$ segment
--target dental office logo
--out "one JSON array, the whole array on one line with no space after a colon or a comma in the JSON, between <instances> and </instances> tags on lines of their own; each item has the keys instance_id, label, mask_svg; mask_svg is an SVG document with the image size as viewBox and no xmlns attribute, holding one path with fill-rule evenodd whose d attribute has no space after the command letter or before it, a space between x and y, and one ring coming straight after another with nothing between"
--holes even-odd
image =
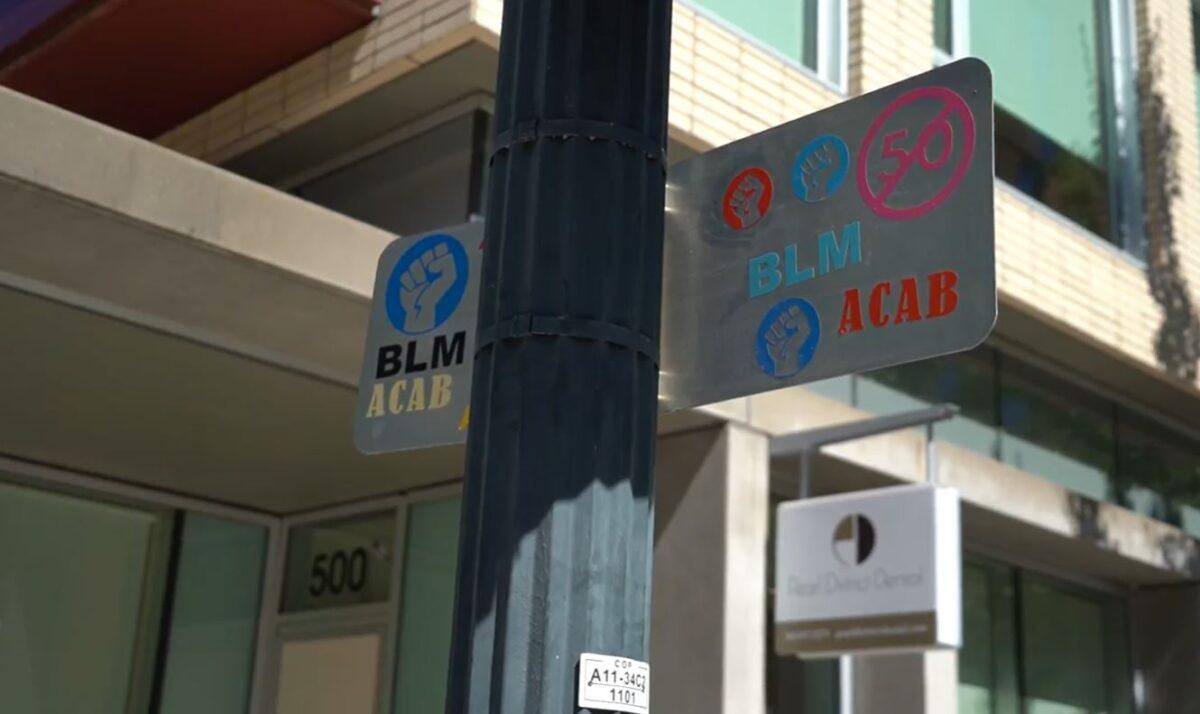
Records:
<instances>
[{"instance_id":1,"label":"dental office logo","mask_svg":"<svg viewBox=\"0 0 1200 714\"><path fill-rule=\"evenodd\" d=\"M861 514L853 514L845 517L838 523L833 533L832 548L835 557L845 565L851 566L860 565L869 558L875 547L876 537L874 525L867 517Z\"/></svg>"},{"instance_id":2,"label":"dental office logo","mask_svg":"<svg viewBox=\"0 0 1200 714\"><path fill-rule=\"evenodd\" d=\"M438 327L451 317L461 302L468 284L469 262L462 244L455 238L446 234L433 234L418 241L402 254L393 269L387 283L386 308L389 320L396 329L407 334L416 335L428 332Z\"/></svg>"}]
</instances>

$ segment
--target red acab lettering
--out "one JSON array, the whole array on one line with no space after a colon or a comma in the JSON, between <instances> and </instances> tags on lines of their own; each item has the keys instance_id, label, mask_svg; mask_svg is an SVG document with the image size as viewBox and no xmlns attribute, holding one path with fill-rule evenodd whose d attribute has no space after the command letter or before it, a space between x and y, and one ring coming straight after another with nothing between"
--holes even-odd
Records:
<instances>
[{"instance_id":1,"label":"red acab lettering","mask_svg":"<svg viewBox=\"0 0 1200 714\"><path fill-rule=\"evenodd\" d=\"M915 277L903 277L898 282L884 281L877 283L868 291L866 310L870 325L877 329L927 319L934 319L952 314L958 307L957 283L959 278L955 272L947 270L934 272L926 276L924 302L920 293L920 281ZM838 331L839 336L864 330L862 292L857 288L846 289L843 295L843 304ZM893 285L898 285L896 303L892 306L889 300L893 294Z\"/></svg>"}]
</instances>

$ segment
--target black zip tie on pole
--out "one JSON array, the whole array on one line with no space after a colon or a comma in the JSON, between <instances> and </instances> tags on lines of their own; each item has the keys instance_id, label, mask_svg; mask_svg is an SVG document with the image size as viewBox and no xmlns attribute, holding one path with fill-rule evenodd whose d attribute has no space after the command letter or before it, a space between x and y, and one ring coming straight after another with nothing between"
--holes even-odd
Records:
<instances>
[{"instance_id":1,"label":"black zip tie on pole","mask_svg":"<svg viewBox=\"0 0 1200 714\"><path fill-rule=\"evenodd\" d=\"M532 143L540 139L565 139L580 138L595 141L608 141L642 152L649 160L658 162L665 173L666 167L666 153L656 140L635 129L615 123L582 119L566 118L562 119L530 119L518 121L513 129L499 132L495 139L495 146L491 161L501 152L509 150L518 145Z\"/></svg>"},{"instance_id":2,"label":"black zip tie on pole","mask_svg":"<svg viewBox=\"0 0 1200 714\"><path fill-rule=\"evenodd\" d=\"M640 333L620 325L575 317L520 314L492 325L480 328L477 337L476 355L495 342L532 336L557 336L605 342L639 352L649 358L655 365L659 365L659 350L654 340Z\"/></svg>"}]
</instances>

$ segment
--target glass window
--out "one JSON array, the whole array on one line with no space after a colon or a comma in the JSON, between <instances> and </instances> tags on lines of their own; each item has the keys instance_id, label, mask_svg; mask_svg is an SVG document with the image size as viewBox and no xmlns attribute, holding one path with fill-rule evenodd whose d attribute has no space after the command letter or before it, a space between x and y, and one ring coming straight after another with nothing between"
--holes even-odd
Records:
<instances>
[{"instance_id":1,"label":"glass window","mask_svg":"<svg viewBox=\"0 0 1200 714\"><path fill-rule=\"evenodd\" d=\"M694 0L695 5L707 11L761 43L833 83L840 85L843 81L844 50L842 41L844 0L757 0L753 2L738 0Z\"/></svg>"},{"instance_id":2,"label":"glass window","mask_svg":"<svg viewBox=\"0 0 1200 714\"><path fill-rule=\"evenodd\" d=\"M934 0L934 38L935 48L945 53L949 54L953 52L953 0Z\"/></svg>"},{"instance_id":3,"label":"glass window","mask_svg":"<svg viewBox=\"0 0 1200 714\"><path fill-rule=\"evenodd\" d=\"M171 530L170 515L0 483L0 695L3 711L43 714L74 712L117 714L146 709L149 666L153 658L159 601L166 568L166 552Z\"/></svg>"},{"instance_id":4,"label":"glass window","mask_svg":"<svg viewBox=\"0 0 1200 714\"><path fill-rule=\"evenodd\" d=\"M991 714L995 708L993 701L995 685L993 673L994 648L990 622L994 615L990 596L987 570L981 566L965 564L962 573L962 597L963 645L959 653L959 714Z\"/></svg>"},{"instance_id":5,"label":"glass window","mask_svg":"<svg viewBox=\"0 0 1200 714\"><path fill-rule=\"evenodd\" d=\"M990 456L1097 500L1115 502L1150 517L1177 525L1193 534L1200 534L1200 442L1116 405L1112 401L1014 357L986 347L966 353L921 361L854 376L848 383L832 379L805 387L876 414L897 413L946 402L960 406L960 415L934 426L935 438Z\"/></svg>"},{"instance_id":6,"label":"glass window","mask_svg":"<svg viewBox=\"0 0 1200 714\"><path fill-rule=\"evenodd\" d=\"M1192 1L1191 8L1191 16L1193 47L1193 69L1194 87L1197 116L1200 117L1200 2Z\"/></svg>"},{"instance_id":7,"label":"glass window","mask_svg":"<svg viewBox=\"0 0 1200 714\"><path fill-rule=\"evenodd\" d=\"M409 508L404 553L404 564L394 705L395 714L444 711L445 704L455 589L461 499L457 497L418 503Z\"/></svg>"},{"instance_id":8,"label":"glass window","mask_svg":"<svg viewBox=\"0 0 1200 714\"><path fill-rule=\"evenodd\" d=\"M1196 538L1200 539L1200 505L1193 505L1185 504L1180 506L1180 515L1179 526L1190 535Z\"/></svg>"},{"instance_id":9,"label":"glass window","mask_svg":"<svg viewBox=\"0 0 1200 714\"><path fill-rule=\"evenodd\" d=\"M804 660L794 657L777 655L771 652L768 674L768 714L789 714L793 712L803 712L807 714L836 714L839 710L840 668L838 659L816 660Z\"/></svg>"},{"instance_id":10,"label":"glass window","mask_svg":"<svg viewBox=\"0 0 1200 714\"><path fill-rule=\"evenodd\" d=\"M1134 92L1128 58L1132 55L1132 18L1125 0L934 0L934 47L953 56L976 55L989 63L995 80L995 152L997 176L1101 237L1138 254L1142 249L1140 218L1140 185Z\"/></svg>"},{"instance_id":11,"label":"glass window","mask_svg":"<svg viewBox=\"0 0 1200 714\"><path fill-rule=\"evenodd\" d=\"M1121 488L1118 495L1123 505L1155 518L1183 526L1187 509L1200 507L1200 444L1127 410L1118 412L1119 474Z\"/></svg>"},{"instance_id":12,"label":"glass window","mask_svg":"<svg viewBox=\"0 0 1200 714\"><path fill-rule=\"evenodd\" d=\"M964 563L962 578L963 645L959 652L959 714L1004 714L1016 711L1017 693L1015 638L1015 602L1013 570L1002 565L970 560Z\"/></svg>"},{"instance_id":13,"label":"glass window","mask_svg":"<svg viewBox=\"0 0 1200 714\"><path fill-rule=\"evenodd\" d=\"M166 665L160 711L164 714L206 714L210 712L234 714L248 710L267 538L266 528L189 513L184 518L177 569Z\"/></svg>"},{"instance_id":14,"label":"glass window","mask_svg":"<svg viewBox=\"0 0 1200 714\"><path fill-rule=\"evenodd\" d=\"M841 669L838 659L808 660L776 654L774 648L774 614L775 518L769 518L767 565L768 596L767 611L767 629L764 634L768 655L767 678L767 714L789 714L802 711L807 714L837 714L841 708L840 687ZM786 499L776 494L771 494L771 514L775 513L779 504Z\"/></svg>"},{"instance_id":15,"label":"glass window","mask_svg":"<svg viewBox=\"0 0 1200 714\"><path fill-rule=\"evenodd\" d=\"M804 384L804 388L822 396L848 404L853 404L854 384L855 377L851 374Z\"/></svg>"},{"instance_id":16,"label":"glass window","mask_svg":"<svg viewBox=\"0 0 1200 714\"><path fill-rule=\"evenodd\" d=\"M1077 492L1098 500L1108 500L1112 494L1111 480L1115 467L1115 430L1112 405L1093 394L1015 360L1004 358L1001 363L1000 419L1001 423L1000 458L1004 462L1045 477Z\"/></svg>"},{"instance_id":17,"label":"glass window","mask_svg":"<svg viewBox=\"0 0 1200 714\"><path fill-rule=\"evenodd\" d=\"M988 61L995 76L996 122L996 175L1108 240L1114 236L1110 221L1102 83L1105 75L1098 36L1103 3L1092 0L1060 0L1049 4L1042 0L972 0L970 15L970 52Z\"/></svg>"},{"instance_id":18,"label":"glass window","mask_svg":"<svg viewBox=\"0 0 1200 714\"><path fill-rule=\"evenodd\" d=\"M891 413L920 408L939 403L951 403L959 406L961 413L951 420L935 425L935 437L989 456L995 456L997 447L994 352L985 348L961 354L921 361L875 371L863 376L857 386L856 406L877 413Z\"/></svg>"},{"instance_id":19,"label":"glass window","mask_svg":"<svg viewBox=\"0 0 1200 714\"><path fill-rule=\"evenodd\" d=\"M959 653L959 711L963 714L1130 714L1132 676L1129 661L1124 603L1118 598L1054 583L1034 575L994 563L970 559L964 564L963 579L964 644Z\"/></svg>"},{"instance_id":20,"label":"glass window","mask_svg":"<svg viewBox=\"0 0 1200 714\"><path fill-rule=\"evenodd\" d=\"M1121 714L1129 711L1130 674L1127 664L1128 644L1124 635L1124 610L1117 603L1105 603L1106 599L1056 587L1032 577L1021 577L1022 644L1020 653L1025 714Z\"/></svg>"},{"instance_id":21,"label":"glass window","mask_svg":"<svg viewBox=\"0 0 1200 714\"><path fill-rule=\"evenodd\" d=\"M395 512L389 510L303 525L292 529L289 536L282 611L290 612L384 602L389 598L395 528Z\"/></svg>"},{"instance_id":22,"label":"glass window","mask_svg":"<svg viewBox=\"0 0 1200 714\"><path fill-rule=\"evenodd\" d=\"M471 213L481 213L484 190L484 143L488 134L488 115L483 112L473 112L446 122L416 136L399 142L297 187L294 191L300 197L391 232L404 235L465 222Z\"/></svg>"}]
</instances>

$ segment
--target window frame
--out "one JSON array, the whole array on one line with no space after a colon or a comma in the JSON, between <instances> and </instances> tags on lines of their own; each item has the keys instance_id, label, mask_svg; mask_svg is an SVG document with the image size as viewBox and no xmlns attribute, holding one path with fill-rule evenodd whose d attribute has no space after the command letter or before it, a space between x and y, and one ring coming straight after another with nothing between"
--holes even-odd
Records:
<instances>
[{"instance_id":1,"label":"window frame","mask_svg":"<svg viewBox=\"0 0 1200 714\"><path fill-rule=\"evenodd\" d=\"M849 42L848 21L849 17L848 8L850 0L817 0L817 26L816 45L817 66L814 71L820 79L836 87L840 92L845 93L848 87L848 48ZM830 41L831 36L836 39L836 43Z\"/></svg>"},{"instance_id":2,"label":"window frame","mask_svg":"<svg viewBox=\"0 0 1200 714\"><path fill-rule=\"evenodd\" d=\"M348 623L366 628L383 626L384 636L381 646L377 698L378 712L392 712L395 705L403 597L407 563L408 525L411 511L417 504L462 496L464 482L456 481L439 485L425 486L385 496L358 500L338 505L284 516L276 522L278 537L268 555L266 579L263 593L258 645L263 660L260 668L256 662L256 678L261 669L262 681L256 679L250 712L275 711L280 659L279 645L289 634L323 632L322 628L344 626ZM379 512L390 512L395 519L396 526L392 542L392 568L388 599L377 603L353 604L306 611L284 612L283 605L288 545L293 529L309 524Z\"/></svg>"},{"instance_id":3,"label":"window frame","mask_svg":"<svg viewBox=\"0 0 1200 714\"><path fill-rule=\"evenodd\" d=\"M1085 600L1099 607L1102 614L1101 624L1104 650L1102 658L1106 685L1105 698L1109 714L1134 714L1134 671L1132 665L1132 634L1130 630L1129 599L1126 593L1115 589L1091 587L1038 569L1015 567L1013 571L1017 614L1016 621L1017 646L1016 659L1018 682L1018 699L1023 709L1028 693L1024 633L1027 604L1024 590L1027 584L1038 584L1067 596Z\"/></svg>"},{"instance_id":4,"label":"window frame","mask_svg":"<svg viewBox=\"0 0 1200 714\"><path fill-rule=\"evenodd\" d=\"M1098 23L1097 43L1102 59L1099 91L1102 111L1101 133L1105 151L1104 161L1106 172L1111 238L1100 236L1049 205L1013 187L1016 192L1096 240L1118 249L1139 261L1145 261L1146 241L1143 219L1144 180L1141 170L1139 112L1136 84L1138 65L1136 42L1137 30L1135 0L1092 0ZM934 65L938 66L970 55L970 0L946 0L950 5L951 49L946 53L933 42Z\"/></svg>"},{"instance_id":5,"label":"window frame","mask_svg":"<svg viewBox=\"0 0 1200 714\"><path fill-rule=\"evenodd\" d=\"M800 58L793 58L766 43L739 26L700 4L701 0L678 0L682 5L740 38L771 54L792 67L842 95L848 95L849 49L849 5L852 0L813 0L816 4L816 68L811 68L804 64L802 46Z\"/></svg>"},{"instance_id":6,"label":"window frame","mask_svg":"<svg viewBox=\"0 0 1200 714\"><path fill-rule=\"evenodd\" d=\"M1027 692L1024 632L1027 605L1024 590L1026 583L1036 583L1070 596L1088 600L1100 606L1103 613L1104 647L1103 659L1106 675L1120 671L1121 676L1107 678L1108 686L1105 696L1112 714L1131 714L1135 711L1134 700L1135 674L1132 664L1132 639L1129 590L1110 582L1076 574L1070 574L963 540L963 569L973 565L986 571L990 602L1006 587L1011 588L1010 611L992 614L990 645L994 683L1000 685L992 691L999 697L992 702L995 714L1017 714L1024 711Z\"/></svg>"},{"instance_id":7,"label":"window frame","mask_svg":"<svg viewBox=\"0 0 1200 714\"><path fill-rule=\"evenodd\" d=\"M969 55L970 5L970 0L944 0L948 3L950 14L950 33L951 49L947 51L937 46L937 39L935 35L933 48L935 66L940 66Z\"/></svg>"},{"instance_id":8,"label":"window frame","mask_svg":"<svg viewBox=\"0 0 1200 714\"><path fill-rule=\"evenodd\" d=\"M260 573L261 585L248 694L247 712L255 712L265 670L264 634L268 631L266 614L272 608L266 597L271 583L272 562L283 536L280 520L265 513L158 490L129 483L114 481L44 464L36 464L0 455L0 482L126 507L159 512L168 522L160 542L152 545L153 553L148 553L147 580L143 592L144 601L139 621L135 658L127 703L130 711L142 711L149 707L157 708L164 681L169 648L170 621L162 614L172 606L173 588L169 582L175 578L178 565L177 551L185 513L191 513L265 529L267 541L263 567Z\"/></svg>"}]
</instances>

